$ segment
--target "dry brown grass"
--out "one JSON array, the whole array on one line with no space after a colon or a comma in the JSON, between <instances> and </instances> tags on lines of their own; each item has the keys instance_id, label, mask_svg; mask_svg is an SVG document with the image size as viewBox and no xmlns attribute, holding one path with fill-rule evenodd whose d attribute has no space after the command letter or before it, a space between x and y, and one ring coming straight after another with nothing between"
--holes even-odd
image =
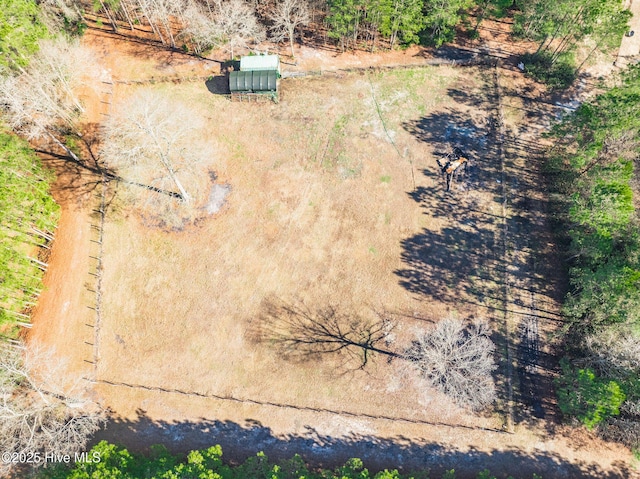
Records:
<instances>
[{"instance_id":1,"label":"dry brown grass","mask_svg":"<svg viewBox=\"0 0 640 479\"><path fill-rule=\"evenodd\" d=\"M411 293L400 285L395 271L403 268L401 241L425 228L437 232L448 219L430 217L407 193L413 190L412 171L419 185L439 189L441 179L424 176L421 169L436 170L430 144L419 141L402 124L442 109L445 98L451 108L447 88L483 84L470 72L443 67L382 73L354 74L337 79L317 78L284 82L280 104L244 104L209 95L199 84L176 87L172 93L201 106L210 123L202 134L216 138L219 154L211 162L219 177L233 186L224 212L178 234L143 227L134 215L126 219L112 217L106 227L103 322L98 376L102 379L338 409L350 404L356 409L410 416L421 415L421 393L397 389L396 368L380 360L365 372L344 374L340 358L300 365L286 362L267 344L253 342L246 332L259 322L263 300L268 297L292 302L303 301L312 308L333 305L345 314L373 315L375 309L404 314L396 339L403 342L422 322L410 316L438 319L452 306ZM404 158L399 155L385 132L372 97L372 87L387 129ZM377 392L354 402L364 387Z\"/></svg>"},{"instance_id":2,"label":"dry brown grass","mask_svg":"<svg viewBox=\"0 0 640 479\"><path fill-rule=\"evenodd\" d=\"M255 343L253 333L260 330L264 297L294 304L301 299L312 311L330 304L365 321L384 308L398 322L391 347L403 348L417 331L444 317L485 316L500 339L504 295L500 299L505 266L500 230L502 224L500 171L494 131L496 107L491 72L483 69L439 67L379 73L370 72L284 82L281 104L234 104L208 93L202 83L154 85L165 93L199 106L210 122L202 135L217 142L213 168L233 189L221 213L186 231L170 233L144 227L136 216L111 212L106 229L103 322L99 337L96 397L114 412L102 437L140 449L159 442L183 451L220 442L228 459L240 460L260 449L284 457L299 452L317 465L334 465L356 455L372 467L445 467L476 474L480 461L497 474L544 472L545 478L572 475L557 460L580 464L593 473L594 461L617 477L633 477L624 463L631 453L588 437L575 441L576 431L556 430L553 416L536 422L524 404L513 435L500 430L503 417L467 415L418 380L412 370L380 357L363 371L350 371L343 357L302 363L286 361L270 344ZM517 132L542 123L537 105L521 101L519 94L539 95L523 83L518 71L501 71L509 75L504 102L509 140L507 173L509 201L517 202L509 224L522 220L523 210L536 220L509 233L506 264L511 276L522 276L511 288L512 305L525 309L534 281L536 303L542 312L558 307L551 293L558 270L551 239L529 241L545 231L542 184L534 174L530 151L539 139L536 135L518 136ZM93 379L93 311L79 300L90 251L88 215L65 210L46 279L52 291L41 303L31 336L56 346L84 375ZM171 76L189 77L219 73L217 68L173 52L90 32L85 36L117 80L129 81ZM424 53L416 47L403 52L344 54L306 48L300 51L298 70L425 63ZM472 162L469 177L457 182L447 195L433 154L464 136ZM388 130L400 153L393 149L376 110L368 74ZM128 96L135 86L116 83L114 99ZM553 394L543 386L531 390L546 402ZM91 121L101 121L104 107L97 104ZM164 388L169 392L122 385L127 383ZM186 395L177 390L191 390L208 396Z\"/></svg>"}]
</instances>

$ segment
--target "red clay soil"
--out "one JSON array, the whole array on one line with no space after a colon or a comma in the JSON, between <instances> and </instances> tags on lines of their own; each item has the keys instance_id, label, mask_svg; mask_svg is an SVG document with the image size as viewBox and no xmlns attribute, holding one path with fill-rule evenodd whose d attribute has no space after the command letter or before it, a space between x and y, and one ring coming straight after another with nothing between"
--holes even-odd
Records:
<instances>
[{"instance_id":1,"label":"red clay soil","mask_svg":"<svg viewBox=\"0 0 640 479\"><path fill-rule=\"evenodd\" d=\"M92 361L93 325L96 313L91 309L91 296L86 286L91 284L89 272L91 268L91 243L90 192L79 190L80 178L76 171L68 171L65 161L45 157L45 165L57 171L57 179L53 186L52 192L55 199L61 206L61 218L56 232L48 267L44 280L44 289L32 317L33 326L29 334L29 342L55 348L58 355L66 360L70 367L69 374L91 375L91 364L84 361ZM85 324L89 325L81 329L67 325ZM83 317L79 322L78 316Z\"/></svg>"}]
</instances>

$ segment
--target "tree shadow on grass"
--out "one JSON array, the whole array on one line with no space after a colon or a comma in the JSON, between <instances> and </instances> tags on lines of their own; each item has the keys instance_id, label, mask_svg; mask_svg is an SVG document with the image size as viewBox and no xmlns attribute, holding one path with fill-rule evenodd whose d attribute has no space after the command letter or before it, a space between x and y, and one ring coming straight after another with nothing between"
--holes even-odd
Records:
<instances>
[{"instance_id":1,"label":"tree shadow on grass","mask_svg":"<svg viewBox=\"0 0 640 479\"><path fill-rule=\"evenodd\" d=\"M179 45L172 47L168 44L163 44L159 38L152 37L153 32L151 28L139 24L133 32L127 27L121 28L116 32L109 28L102 28L91 22L88 26L90 30L94 31L96 36L110 37L126 43L130 47L126 49L134 55L147 59L151 57L157 58L162 65L172 65L195 61L206 62L212 64L221 64L221 61L213 59L187 51ZM144 31L143 35L139 34Z\"/></svg>"},{"instance_id":2,"label":"tree shadow on grass","mask_svg":"<svg viewBox=\"0 0 640 479\"><path fill-rule=\"evenodd\" d=\"M542 147L529 132L532 123L523 123L502 135L495 107L496 92L487 94L475 89L449 88L447 110L434 112L404 124L405 129L418 140L429 145L436 155L457 143L468 155L472 166L467 177L458 178L450 193L444 192L437 168L429 164L422 172L430 180L408 193L436 224L401 242L403 267L395 271L401 286L425 301L435 299L460 309L464 304L480 306L497 325L493 339L501 352L501 366L495 376L503 402L513 400L503 379L509 374L505 357L516 358L518 366L513 376L515 385L513 397L518 405L513 417L521 423L533 418L549 418L558 414L553 395L552 373L555 363L538 345L537 321L562 322L562 317L543 299L557 297L557 282L549 279L553 273L547 266L549 244L545 219L548 203L541 193L540 166L532 163L541 161ZM507 312L519 328L513 341L507 342L501 326ZM543 110L539 104L527 116L535 124ZM521 167L523 158L527 158L527 167ZM486 111L484 118L477 111ZM532 300L541 296L543 301Z\"/></svg>"},{"instance_id":3,"label":"tree shadow on grass","mask_svg":"<svg viewBox=\"0 0 640 479\"><path fill-rule=\"evenodd\" d=\"M57 201L67 203L82 205L90 198L92 193L101 185L103 176L108 180L118 179L116 172L103 164L99 159L97 151L99 146L99 125L94 123L84 125L82 136L71 133L59 139L64 140L76 154L77 160L57 145L43 143L35 150L43 160L44 164L55 172L58 179L52 186L52 191Z\"/></svg>"},{"instance_id":4,"label":"tree shadow on grass","mask_svg":"<svg viewBox=\"0 0 640 479\"><path fill-rule=\"evenodd\" d=\"M402 355L389 349L391 335L394 325L386 312L356 313L346 313L336 306L330 304L320 308L311 308L301 300L291 304L274 297L263 300L260 319L252 325L247 332L253 341L268 343L276 347L284 358L298 362L317 360L324 356L342 357L342 365L339 369L345 368L345 372L365 369L373 355L382 354L390 361Z\"/></svg>"},{"instance_id":5,"label":"tree shadow on grass","mask_svg":"<svg viewBox=\"0 0 640 479\"><path fill-rule=\"evenodd\" d=\"M495 232L487 228L470 226L466 228L445 227L439 233L425 229L420 233L402 241L402 260L406 267L395 272L400 278L401 286L413 293L430 297L445 302L453 303L463 300L484 303L488 300L499 298L499 291L491 285L500 275L494 270L501 266L491 247L495 241Z\"/></svg>"},{"instance_id":6,"label":"tree shadow on grass","mask_svg":"<svg viewBox=\"0 0 640 479\"><path fill-rule=\"evenodd\" d=\"M435 178L442 176L437 160L451 153L454 147L460 148L468 161L467 168L463 175L456 173L451 192L447 195L442 187L444 179L439 189L431 191L431 197L434 201L429 204L421 203L429 213L439 211L440 200L448 200L460 190L485 190L499 196L499 184L495 182L499 177L499 151L495 143L495 121L492 116L473 117L461 108L456 108L457 102L452 102L453 106L444 111L438 111L417 119L405 122L402 127L419 141L428 144L432 149L434 158L432 163L422 171L425 176ZM472 107L477 109L482 107L484 99L477 97L473 101Z\"/></svg>"},{"instance_id":7,"label":"tree shadow on grass","mask_svg":"<svg viewBox=\"0 0 640 479\"><path fill-rule=\"evenodd\" d=\"M404 129L410 133L418 140L432 145L436 154L447 151L454 145L460 145L463 151L473 159L485 156L490 145L489 138L491 132L486 125L481 124L462 111L452 109L442 112L436 112L415 120L408 121L403 124Z\"/></svg>"},{"instance_id":8,"label":"tree shadow on grass","mask_svg":"<svg viewBox=\"0 0 640 479\"><path fill-rule=\"evenodd\" d=\"M151 420L144 411L138 410L136 420L114 419L94 437L94 442L104 439L124 446L136 452L146 452L151 444L163 444L175 453L184 453L193 449L202 449L219 443L223 450L223 460L228 463L237 464L263 450L271 460L286 460L298 453L311 467L335 468L350 458L359 456L370 471L374 472L384 469L398 469L402 472L419 471L429 471L432 477L440 477L446 470L455 469L457 479L475 478L480 470L487 469L499 477L505 477L510 474L517 478L531 478L535 472L545 478L555 478L559 477L612 479L631 476L631 469L621 461L616 462L613 470L604 471L598 464L581 461L570 462L552 451L540 451L528 453L514 447L484 451L475 449L463 450L447 445L425 440L411 440L402 436L386 438L346 431L339 438L320 433L311 425L301 425L299 432L289 434L277 435L271 429L252 419L247 419L244 424L228 421L201 419L197 421L170 422ZM498 437L507 433L494 432Z\"/></svg>"},{"instance_id":9,"label":"tree shadow on grass","mask_svg":"<svg viewBox=\"0 0 640 479\"><path fill-rule=\"evenodd\" d=\"M67 145L75 154L76 159L57 145L44 145L39 149L34 150L44 159L44 164L57 174L57 180L51 188L57 202L75 204L82 207L91 199L91 194L101 185L103 180L120 182L158 194L177 199L180 197L178 193L153 186L129 180L118 175L116 170L107 166L100 158L99 151L100 137L99 124L91 123L84 126L82 135L74 133L68 134L66 139Z\"/></svg>"}]
</instances>

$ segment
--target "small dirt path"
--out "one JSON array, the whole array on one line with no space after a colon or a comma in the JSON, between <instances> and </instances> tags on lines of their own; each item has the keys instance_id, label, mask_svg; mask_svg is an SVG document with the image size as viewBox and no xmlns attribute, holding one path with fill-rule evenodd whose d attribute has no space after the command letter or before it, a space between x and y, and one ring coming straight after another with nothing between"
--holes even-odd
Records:
<instances>
[{"instance_id":1,"label":"small dirt path","mask_svg":"<svg viewBox=\"0 0 640 479\"><path fill-rule=\"evenodd\" d=\"M52 189L53 198L61 205L61 217L56 231L48 269L44 279L44 289L32 317L32 326L28 338L31 343L54 348L56 352L68 365L70 375L85 377L92 373L95 311L93 309L93 290L94 277L90 274L92 270L92 241L93 237L91 211L93 177L70 165L67 161L44 155L44 164L57 172L57 179Z\"/></svg>"},{"instance_id":2,"label":"small dirt path","mask_svg":"<svg viewBox=\"0 0 640 479\"><path fill-rule=\"evenodd\" d=\"M629 31L634 33L631 35L625 35L622 40L618 55L616 62L616 66L623 67L627 65L628 63L640 60L640 0L628 0L629 9L633 15L629 23Z\"/></svg>"}]
</instances>

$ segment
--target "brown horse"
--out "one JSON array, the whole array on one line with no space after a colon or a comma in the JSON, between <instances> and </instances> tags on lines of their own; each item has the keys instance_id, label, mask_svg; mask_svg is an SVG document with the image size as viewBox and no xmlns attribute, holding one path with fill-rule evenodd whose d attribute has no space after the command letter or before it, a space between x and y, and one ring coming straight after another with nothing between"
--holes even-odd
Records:
<instances>
[{"instance_id":1,"label":"brown horse","mask_svg":"<svg viewBox=\"0 0 640 479\"><path fill-rule=\"evenodd\" d=\"M464 154L461 149L456 147L451 154L447 155L443 160L439 158L436 160L446 180L447 191L449 191L453 178L460 167L464 165L465 174L469 160Z\"/></svg>"}]
</instances>

